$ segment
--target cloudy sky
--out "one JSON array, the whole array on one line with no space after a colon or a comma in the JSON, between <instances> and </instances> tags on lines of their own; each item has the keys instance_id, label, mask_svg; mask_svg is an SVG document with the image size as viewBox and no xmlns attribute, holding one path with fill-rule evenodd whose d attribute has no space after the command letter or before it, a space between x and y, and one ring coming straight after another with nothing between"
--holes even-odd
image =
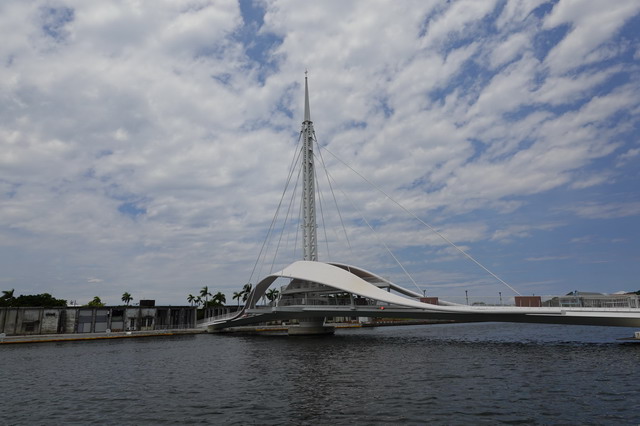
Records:
<instances>
[{"instance_id":1,"label":"cloudy sky","mask_svg":"<svg viewBox=\"0 0 640 426\"><path fill-rule=\"evenodd\" d=\"M266 249L278 247L278 255L266 255L251 274L282 196L296 151L303 115L305 70L309 71L311 113L318 141L318 183L326 228L319 229L320 258L359 265L415 290L414 285L384 248L396 256L418 286L437 296L514 294L383 195L382 190L523 294L564 294L573 290L610 292L640 290L640 120L640 1L597 1L290 1L38 1L4 0L0 8L0 290L15 288L16 295L48 292L59 298L85 303L96 295L115 305L124 291L165 304L186 304L186 296L205 285L230 297L246 283L299 256L296 231L275 232ZM300 207L285 196L276 228L294 224ZM319 155L331 177L332 196Z\"/></svg>"}]
</instances>

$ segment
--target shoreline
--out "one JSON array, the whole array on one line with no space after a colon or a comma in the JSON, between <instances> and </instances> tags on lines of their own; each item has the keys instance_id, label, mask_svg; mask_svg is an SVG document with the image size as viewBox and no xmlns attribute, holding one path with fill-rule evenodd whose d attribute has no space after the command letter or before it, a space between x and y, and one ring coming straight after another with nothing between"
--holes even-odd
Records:
<instances>
[{"instance_id":1,"label":"shoreline","mask_svg":"<svg viewBox=\"0 0 640 426\"><path fill-rule=\"evenodd\" d=\"M383 327L400 326L429 325L446 324L453 323L456 321L446 320L390 320L386 321L378 321L370 323L327 323L326 326L331 326L337 329L360 328L368 328ZM253 334L286 333L290 325L251 325L249 326L244 326L230 327L209 332L213 334L231 334L236 333Z\"/></svg>"},{"instance_id":2,"label":"shoreline","mask_svg":"<svg viewBox=\"0 0 640 426\"><path fill-rule=\"evenodd\" d=\"M263 335L287 333L289 325L255 325L253 326L246 326L232 327L210 332L203 328L173 329L146 331L137 331L117 332L60 334L0 336L0 345L9 344L48 343L58 342L91 341L111 339L145 338L203 334L248 334ZM415 320L397 321L389 321L370 323L331 323L327 324L339 329L387 327L400 326L431 325L456 323L453 321ZM634 342L640 342L640 331L633 336L615 339L619 341Z\"/></svg>"},{"instance_id":3,"label":"shoreline","mask_svg":"<svg viewBox=\"0 0 640 426\"><path fill-rule=\"evenodd\" d=\"M64 342L69 341L89 341L111 339L139 338L148 337L167 336L188 335L206 333L205 329L169 329L165 330L143 331L137 331L101 333L85 333L63 334L16 335L0 337L0 345L7 344L34 343Z\"/></svg>"},{"instance_id":4,"label":"shoreline","mask_svg":"<svg viewBox=\"0 0 640 426\"><path fill-rule=\"evenodd\" d=\"M55 334L22 335L0 336L0 345L11 344L44 343L78 341L90 341L112 339L119 339L185 335L204 334L208 333L205 328L190 328L188 329L173 329L146 331L138 331L90 333ZM371 323L337 323L329 324L338 329L383 327L394 326L421 325L429 325L447 323L452 321L415 320L397 321L390 320ZM261 334L280 333L288 331L288 325L256 325L250 326L231 327L210 333L213 334L231 334L235 333L254 334Z\"/></svg>"}]
</instances>

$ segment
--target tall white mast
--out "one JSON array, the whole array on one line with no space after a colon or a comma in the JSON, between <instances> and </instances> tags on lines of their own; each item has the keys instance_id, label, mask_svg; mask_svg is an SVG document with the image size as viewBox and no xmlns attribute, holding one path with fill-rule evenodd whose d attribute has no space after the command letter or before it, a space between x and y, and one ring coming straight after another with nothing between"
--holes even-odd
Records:
<instances>
[{"instance_id":1,"label":"tall white mast","mask_svg":"<svg viewBox=\"0 0 640 426\"><path fill-rule=\"evenodd\" d=\"M304 120L302 124L301 135L303 139L302 150L302 168L303 190L302 199L303 219L303 248L305 261L318 261L317 244L317 228L315 202L315 177L313 147L315 136L310 114L308 84L307 74L305 70L305 101ZM314 303L314 299L320 300L320 295L327 290L325 286L316 282L293 279L283 292L283 300L290 298L294 300L303 299L305 304ZM310 317L298 319L300 325L288 327L288 335L312 335L333 334L335 327L325 326L325 318Z\"/></svg>"},{"instance_id":2,"label":"tall white mast","mask_svg":"<svg viewBox=\"0 0 640 426\"><path fill-rule=\"evenodd\" d=\"M303 238L304 260L314 261L318 261L317 250L317 228L315 202L315 176L313 151L314 133L313 124L310 118L309 98L308 89L307 73L305 70L305 103L304 120L302 124L302 135L303 141L302 152L303 206Z\"/></svg>"}]
</instances>

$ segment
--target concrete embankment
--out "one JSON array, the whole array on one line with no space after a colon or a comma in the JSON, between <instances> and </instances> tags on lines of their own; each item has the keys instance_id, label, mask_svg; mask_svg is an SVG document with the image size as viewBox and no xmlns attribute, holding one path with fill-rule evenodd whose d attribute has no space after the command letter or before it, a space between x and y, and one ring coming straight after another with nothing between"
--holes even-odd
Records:
<instances>
[{"instance_id":1,"label":"concrete embankment","mask_svg":"<svg viewBox=\"0 0 640 426\"><path fill-rule=\"evenodd\" d=\"M53 342L76 341L86 341L110 339L121 339L166 336L189 335L206 333L208 330L201 328L191 328L187 329L164 330L91 333L55 334L19 335L4 336L0 333L0 344L37 343ZM403 321L379 321L371 323L338 323L328 324L338 329L370 327L401 326L406 325L419 325L447 323L452 321L422 320L405 320ZM285 333L289 330L287 325L257 325L253 326L230 327L214 332L217 333L247 333L251 334L278 333Z\"/></svg>"},{"instance_id":2,"label":"concrete embankment","mask_svg":"<svg viewBox=\"0 0 640 426\"><path fill-rule=\"evenodd\" d=\"M29 335L24 335L0 336L0 344L35 343L53 342L74 341L84 341L110 339L119 339L148 337L169 336L185 335L205 333L207 330L199 329L177 329L174 330L135 331L102 333L85 333L63 334Z\"/></svg>"}]
</instances>

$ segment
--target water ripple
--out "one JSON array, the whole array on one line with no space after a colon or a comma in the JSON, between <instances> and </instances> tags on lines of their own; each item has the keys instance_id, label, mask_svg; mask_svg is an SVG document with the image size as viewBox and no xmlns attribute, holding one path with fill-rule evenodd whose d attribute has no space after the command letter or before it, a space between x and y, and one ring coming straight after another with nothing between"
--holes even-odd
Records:
<instances>
[{"instance_id":1,"label":"water ripple","mask_svg":"<svg viewBox=\"0 0 640 426\"><path fill-rule=\"evenodd\" d=\"M132 340L0 346L0 388L5 406L0 424L288 424L292 425L343 424L640 424L640 388L636 385L640 362L640 345L619 344L613 339L631 334L628 329L495 324L454 324L436 326L341 330L333 337L291 338L284 336L248 336L204 335Z\"/></svg>"}]
</instances>

